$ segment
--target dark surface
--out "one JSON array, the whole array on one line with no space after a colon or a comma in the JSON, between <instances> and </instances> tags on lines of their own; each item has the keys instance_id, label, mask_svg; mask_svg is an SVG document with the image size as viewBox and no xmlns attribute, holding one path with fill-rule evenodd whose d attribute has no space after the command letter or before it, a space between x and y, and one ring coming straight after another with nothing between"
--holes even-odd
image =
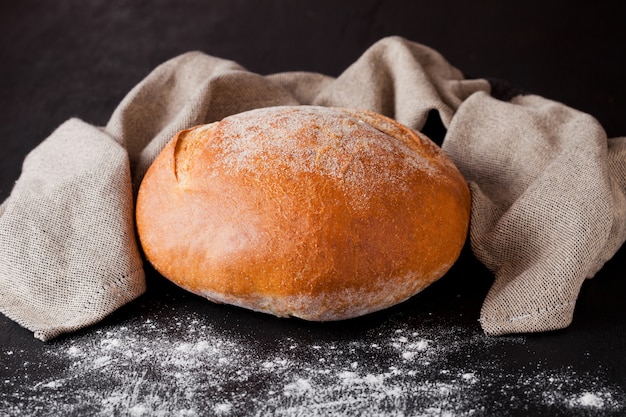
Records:
<instances>
[{"instance_id":1,"label":"dark surface","mask_svg":"<svg viewBox=\"0 0 626 417\"><path fill-rule=\"evenodd\" d=\"M483 2L471 9L464 2L358 1L88 1L5 1L0 2L0 202L7 198L26 154L65 120L75 116L94 124L104 124L122 97L158 64L182 52L197 50L239 62L249 70L264 74L292 70L314 71L337 76L375 41L386 35L400 35L438 50L467 76L502 80L506 84L565 103L598 118L610 137L626 135L626 3L619 1L589 2ZM472 391L477 407L457 405L471 400L460 394L432 404L422 397L381 408L383 412L436 415L433 404L443 413L483 415L624 415L626 380L626 279L626 248L622 248L594 279L584 283L572 326L562 331L493 340L482 335L477 321L481 303L493 278L466 249L460 261L447 276L418 296L393 309L349 322L322 325L268 317L207 302L173 287L153 272L148 273L149 293L94 327L47 344L35 340L30 333L0 314L0 414L57 414L50 406L75 402L94 403L80 394L93 384L77 375L68 386L75 391L70 398L59 386L49 398L35 388L71 367L54 353L75 345L96 346L104 331L126 326L139 329L138 320L153 319L165 329L158 337L181 340L181 333L168 324L184 316L200 317L217 332L229 332L245 343L254 343L260 351L279 352L284 346L275 341L287 337L302 343L349 344L369 337L390 340L382 333L393 324L424 331L433 343L453 342L464 348L441 356L419 377L435 382L443 369L470 369L484 373ZM270 384L252 380L238 388L218 383L222 393L245 389L246 397L231 396L232 409L205 408L210 411L254 415ZM605 393L603 407L566 405L585 392ZM545 382L556 375L564 380L555 401L547 401L544 391L555 388ZM97 413L103 404L96 401L93 409L67 406L65 414ZM150 408L132 408L116 407L115 412L150 415ZM391 358L370 356L370 371ZM156 385L165 374L154 372L143 379ZM454 328L455 336L437 338L436 332L445 333ZM358 413L360 404L342 411ZM194 405L201 411L199 396ZM114 382L104 388L113 391ZM302 361L310 360L303 351ZM133 398L144 398L142 391Z\"/></svg>"}]
</instances>

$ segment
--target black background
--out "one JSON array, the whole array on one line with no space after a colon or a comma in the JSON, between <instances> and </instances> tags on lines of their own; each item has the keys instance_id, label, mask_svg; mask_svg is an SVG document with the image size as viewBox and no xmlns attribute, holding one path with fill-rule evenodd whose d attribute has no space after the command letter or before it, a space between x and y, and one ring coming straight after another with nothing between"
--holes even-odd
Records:
<instances>
[{"instance_id":1,"label":"black background","mask_svg":"<svg viewBox=\"0 0 626 417\"><path fill-rule=\"evenodd\" d=\"M295 70L311 71L337 76L377 40L387 35L400 35L438 50L468 77L501 79L527 92L539 94L591 114L604 126L609 137L626 136L626 1L571 2L531 1L518 2L388 1L251 1L235 0L193 1L60 1L0 1L0 202L7 198L26 154L64 121L75 116L95 125L103 125L125 94L157 65L182 52L197 50L236 61L249 70L263 74ZM626 251L625 247L592 279L584 283L572 325L564 330L525 337L524 347L488 353L502 358L506 370L566 366L582 373L601 368L613 384L626 388L626 302ZM341 332L344 338L356 337L362 328L383 322L391 315L408 311L417 316L427 314L477 329L479 308L493 278L466 249L451 273L428 290L403 305L345 326L336 323L324 328L311 324L290 324L227 307L215 306L181 292L148 270L149 291L141 300L142 306L156 300L189 311L211 311L217 321L229 319L262 340L270 332L291 331L309 334ZM22 349L35 357L44 344L32 338L32 334L0 314L0 349ZM106 325L121 322L133 315L150 313L134 302L106 320Z\"/></svg>"}]
</instances>

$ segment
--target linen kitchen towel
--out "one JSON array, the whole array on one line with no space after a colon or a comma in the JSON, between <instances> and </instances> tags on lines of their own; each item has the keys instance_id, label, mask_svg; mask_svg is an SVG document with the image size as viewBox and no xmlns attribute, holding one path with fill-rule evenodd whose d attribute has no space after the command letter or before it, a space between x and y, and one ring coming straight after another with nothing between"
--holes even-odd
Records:
<instances>
[{"instance_id":1,"label":"linen kitchen towel","mask_svg":"<svg viewBox=\"0 0 626 417\"><path fill-rule=\"evenodd\" d=\"M142 260L134 232L134 197L145 171L176 131L259 107L306 104L366 109L382 113L418 131L424 128L429 117L438 116L446 130L441 147L453 159L469 183L473 195L469 238L473 254L493 272L495 279L482 307L480 324L488 335L555 330L569 326L583 279L592 277L626 240L626 138L607 139L604 130L593 117L543 97L507 92L487 79L468 79L435 50L399 37L380 39L337 78L315 73L293 72L263 75L252 73L234 62L193 51L164 62L127 94L104 127L93 126L70 118L27 156L21 175L7 200L0 207L0 310L44 341L93 324L146 291Z\"/></svg>"}]
</instances>

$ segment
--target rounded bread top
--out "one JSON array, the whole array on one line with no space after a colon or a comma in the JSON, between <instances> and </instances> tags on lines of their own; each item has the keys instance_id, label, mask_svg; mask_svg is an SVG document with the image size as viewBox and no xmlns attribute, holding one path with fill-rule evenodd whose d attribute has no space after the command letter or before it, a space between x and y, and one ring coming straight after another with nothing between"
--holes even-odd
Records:
<instances>
[{"instance_id":1,"label":"rounded bread top","mask_svg":"<svg viewBox=\"0 0 626 417\"><path fill-rule=\"evenodd\" d=\"M188 129L177 134L150 167L140 187L137 203L137 227L146 258L166 277L186 289L211 299L281 316L296 316L312 320L333 320L357 316L393 305L409 297L443 275L457 258L465 240L469 218L470 195L466 183L450 159L428 138L384 116L367 111L311 106L284 106L258 109L234 115L217 122Z\"/></svg>"}]
</instances>

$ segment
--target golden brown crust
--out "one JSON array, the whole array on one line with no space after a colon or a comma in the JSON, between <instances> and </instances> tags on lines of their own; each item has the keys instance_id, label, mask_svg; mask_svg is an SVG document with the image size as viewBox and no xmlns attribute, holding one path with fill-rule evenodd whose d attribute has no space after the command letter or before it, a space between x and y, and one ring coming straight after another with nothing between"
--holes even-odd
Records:
<instances>
[{"instance_id":1,"label":"golden brown crust","mask_svg":"<svg viewBox=\"0 0 626 417\"><path fill-rule=\"evenodd\" d=\"M147 172L139 190L136 215L139 237L147 258L160 273L182 287L217 302L228 303L281 316L295 316L310 320L336 320L354 317L394 305L405 300L442 276L456 260L467 236L471 195L462 176L440 149L427 138L383 116L365 111L308 106L259 109L226 118L219 122L182 131L171 140Z\"/></svg>"}]
</instances>

